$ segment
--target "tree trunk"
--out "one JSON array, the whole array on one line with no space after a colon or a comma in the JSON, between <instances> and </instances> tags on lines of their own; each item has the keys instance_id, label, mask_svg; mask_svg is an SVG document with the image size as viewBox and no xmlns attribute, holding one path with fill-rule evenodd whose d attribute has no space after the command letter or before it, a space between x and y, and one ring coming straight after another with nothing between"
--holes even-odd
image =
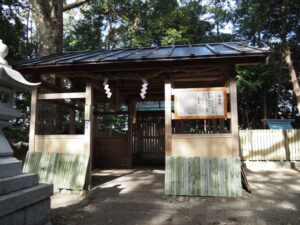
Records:
<instances>
[{"instance_id":1,"label":"tree trunk","mask_svg":"<svg viewBox=\"0 0 300 225\"><path fill-rule=\"evenodd\" d=\"M287 66L287 67L292 84L293 88L296 98L298 113L299 115L300 111L300 90L296 72L294 68L293 63L291 58L291 54L287 37L288 37L287 24L288 24L287 13L287 7L289 4L288 0L284 0L282 5L281 12L281 23L282 21L281 27L281 31L280 36L282 44L282 50L283 58Z\"/></svg>"},{"instance_id":2,"label":"tree trunk","mask_svg":"<svg viewBox=\"0 0 300 225\"><path fill-rule=\"evenodd\" d=\"M297 103L298 115L300 112L300 89L299 84L297 79L297 75L292 62L290 49L289 48L287 44L284 44L283 55L284 53L284 59L287 65L288 73L289 71L289 76L290 76L293 88L296 98Z\"/></svg>"},{"instance_id":3,"label":"tree trunk","mask_svg":"<svg viewBox=\"0 0 300 225\"><path fill-rule=\"evenodd\" d=\"M38 50L37 54L40 56L48 55L54 53L62 52L63 48L63 0L29 0L31 7L33 10L33 17L36 25L38 42Z\"/></svg>"}]
</instances>

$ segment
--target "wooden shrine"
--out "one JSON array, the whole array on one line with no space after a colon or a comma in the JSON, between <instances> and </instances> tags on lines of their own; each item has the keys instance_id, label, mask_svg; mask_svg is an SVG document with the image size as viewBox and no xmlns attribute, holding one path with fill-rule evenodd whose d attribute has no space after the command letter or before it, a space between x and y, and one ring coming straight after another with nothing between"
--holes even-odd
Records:
<instances>
[{"instance_id":1,"label":"wooden shrine","mask_svg":"<svg viewBox=\"0 0 300 225\"><path fill-rule=\"evenodd\" d=\"M170 195L235 196L241 196L241 167L238 136L237 96L235 70L236 66L264 63L269 51L249 46L243 42L229 42L227 43L212 43L158 47L104 50L62 53L20 61L14 64L14 68L27 75L34 81L41 82L41 88L32 92L30 128L30 148L26 158L24 172L39 172L41 182L52 183L58 188L82 189L86 185L92 185L91 174L94 168L130 168L138 163L157 162L165 164L165 194Z\"/></svg>"}]
</instances>

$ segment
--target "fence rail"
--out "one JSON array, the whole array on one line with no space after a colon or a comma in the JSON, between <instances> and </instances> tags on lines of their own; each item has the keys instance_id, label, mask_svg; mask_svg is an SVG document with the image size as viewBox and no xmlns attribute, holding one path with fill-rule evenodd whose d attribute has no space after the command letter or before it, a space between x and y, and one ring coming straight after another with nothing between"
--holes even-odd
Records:
<instances>
[{"instance_id":1,"label":"fence rail","mask_svg":"<svg viewBox=\"0 0 300 225\"><path fill-rule=\"evenodd\" d=\"M300 160L300 130L292 129L294 130L283 130L240 130L240 147L243 160L285 160L293 161Z\"/></svg>"}]
</instances>

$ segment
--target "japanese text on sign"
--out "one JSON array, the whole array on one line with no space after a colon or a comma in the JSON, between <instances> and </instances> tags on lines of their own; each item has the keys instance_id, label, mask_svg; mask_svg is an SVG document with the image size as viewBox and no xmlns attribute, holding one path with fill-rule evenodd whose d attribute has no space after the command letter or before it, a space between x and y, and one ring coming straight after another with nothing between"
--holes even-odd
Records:
<instances>
[{"instance_id":1,"label":"japanese text on sign","mask_svg":"<svg viewBox=\"0 0 300 225\"><path fill-rule=\"evenodd\" d=\"M201 119L210 118L227 118L227 113L226 88L200 88L198 89L178 89L175 93L175 119L192 119L203 118Z\"/></svg>"}]
</instances>

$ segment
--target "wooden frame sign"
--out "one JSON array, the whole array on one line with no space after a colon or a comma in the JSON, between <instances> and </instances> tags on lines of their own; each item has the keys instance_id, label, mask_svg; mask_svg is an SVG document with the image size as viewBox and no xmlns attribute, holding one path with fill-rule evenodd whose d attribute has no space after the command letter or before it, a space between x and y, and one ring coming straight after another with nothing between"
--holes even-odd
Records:
<instances>
[{"instance_id":1,"label":"wooden frame sign","mask_svg":"<svg viewBox=\"0 0 300 225\"><path fill-rule=\"evenodd\" d=\"M180 89L175 89L174 97L175 103L174 101L175 109L175 119L210 119L223 118L227 118L227 95L225 87L218 87L214 88L202 88Z\"/></svg>"}]
</instances>

